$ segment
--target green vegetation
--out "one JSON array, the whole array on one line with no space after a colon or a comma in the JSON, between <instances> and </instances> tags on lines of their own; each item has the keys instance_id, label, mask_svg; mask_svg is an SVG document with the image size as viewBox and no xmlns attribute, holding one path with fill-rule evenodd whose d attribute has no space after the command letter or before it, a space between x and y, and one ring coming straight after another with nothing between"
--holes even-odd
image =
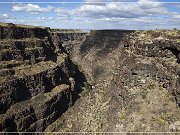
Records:
<instances>
[{"instance_id":1,"label":"green vegetation","mask_svg":"<svg viewBox=\"0 0 180 135\"><path fill-rule=\"evenodd\" d=\"M122 111L119 115L120 120L122 120L126 119L127 116L126 115L125 111Z\"/></svg>"},{"instance_id":2,"label":"green vegetation","mask_svg":"<svg viewBox=\"0 0 180 135\"><path fill-rule=\"evenodd\" d=\"M155 116L151 119L159 125L159 126L163 126L166 122L173 122L177 120L178 118L178 116L176 116L171 112L164 112L166 113L162 112L160 114L156 114L156 116Z\"/></svg>"},{"instance_id":3,"label":"green vegetation","mask_svg":"<svg viewBox=\"0 0 180 135\"><path fill-rule=\"evenodd\" d=\"M160 126L164 125L166 121L162 118L164 117L158 116L154 117L152 117L152 120Z\"/></svg>"},{"instance_id":4,"label":"green vegetation","mask_svg":"<svg viewBox=\"0 0 180 135\"><path fill-rule=\"evenodd\" d=\"M176 39L176 43L180 43L180 39Z\"/></svg>"},{"instance_id":5,"label":"green vegetation","mask_svg":"<svg viewBox=\"0 0 180 135\"><path fill-rule=\"evenodd\" d=\"M84 91L88 91L90 87L90 84L88 82L84 82L84 86L83 89Z\"/></svg>"}]
</instances>

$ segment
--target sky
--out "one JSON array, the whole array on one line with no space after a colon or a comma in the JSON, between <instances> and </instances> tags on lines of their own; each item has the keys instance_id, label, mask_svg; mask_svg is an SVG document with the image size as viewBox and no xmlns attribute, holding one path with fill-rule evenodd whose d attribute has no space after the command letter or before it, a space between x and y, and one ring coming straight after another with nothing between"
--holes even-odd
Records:
<instances>
[{"instance_id":1,"label":"sky","mask_svg":"<svg viewBox=\"0 0 180 135\"><path fill-rule=\"evenodd\" d=\"M40 26L45 26L53 28L74 29L84 29L88 30L95 29L131 29L136 30L159 29L171 29L175 28L180 29L180 0L0 0L0 22L31 25Z\"/></svg>"}]
</instances>

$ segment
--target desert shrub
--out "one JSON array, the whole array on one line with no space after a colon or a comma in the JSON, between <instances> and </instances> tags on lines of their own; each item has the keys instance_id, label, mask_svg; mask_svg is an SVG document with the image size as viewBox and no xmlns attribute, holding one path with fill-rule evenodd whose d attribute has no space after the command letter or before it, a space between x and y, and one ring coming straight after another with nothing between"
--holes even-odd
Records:
<instances>
[{"instance_id":1,"label":"desert shrub","mask_svg":"<svg viewBox=\"0 0 180 135\"><path fill-rule=\"evenodd\" d=\"M87 82L84 82L84 87L82 88L86 91L89 90L90 86L91 85Z\"/></svg>"}]
</instances>

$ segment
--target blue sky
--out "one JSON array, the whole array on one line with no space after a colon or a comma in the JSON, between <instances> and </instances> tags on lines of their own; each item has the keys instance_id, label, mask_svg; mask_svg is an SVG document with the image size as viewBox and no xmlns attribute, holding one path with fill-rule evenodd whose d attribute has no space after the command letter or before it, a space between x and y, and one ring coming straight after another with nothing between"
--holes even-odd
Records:
<instances>
[{"instance_id":1,"label":"blue sky","mask_svg":"<svg viewBox=\"0 0 180 135\"><path fill-rule=\"evenodd\" d=\"M79 29L170 29L175 28L180 29L180 4L179 0L117 0L50 0L4 0L0 0L0 22L9 22L17 24L25 24L39 26L45 26L53 28Z\"/></svg>"}]
</instances>

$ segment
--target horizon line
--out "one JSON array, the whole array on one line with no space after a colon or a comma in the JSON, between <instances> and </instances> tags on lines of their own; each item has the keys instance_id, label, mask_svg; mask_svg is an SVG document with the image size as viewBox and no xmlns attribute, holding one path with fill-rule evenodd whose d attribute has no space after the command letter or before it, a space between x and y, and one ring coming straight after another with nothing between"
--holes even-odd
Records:
<instances>
[{"instance_id":1,"label":"horizon line","mask_svg":"<svg viewBox=\"0 0 180 135\"><path fill-rule=\"evenodd\" d=\"M75 30L82 30L89 31L98 30L98 31L102 30L122 30L133 31L137 31L152 30L171 30L175 29L180 30L180 29L175 27L169 28L158 28L144 29L121 29L117 28L119 29L114 29L110 28L110 29L109 28L105 29L92 29L78 28L65 28L55 27L43 25L35 25L22 23L18 23L6 22L0 22L0 27L1 25L1 23L9 24L20 25L30 26L37 27L42 27L47 28L45 27L52 29L58 29L62 30L60 29Z\"/></svg>"}]
</instances>

